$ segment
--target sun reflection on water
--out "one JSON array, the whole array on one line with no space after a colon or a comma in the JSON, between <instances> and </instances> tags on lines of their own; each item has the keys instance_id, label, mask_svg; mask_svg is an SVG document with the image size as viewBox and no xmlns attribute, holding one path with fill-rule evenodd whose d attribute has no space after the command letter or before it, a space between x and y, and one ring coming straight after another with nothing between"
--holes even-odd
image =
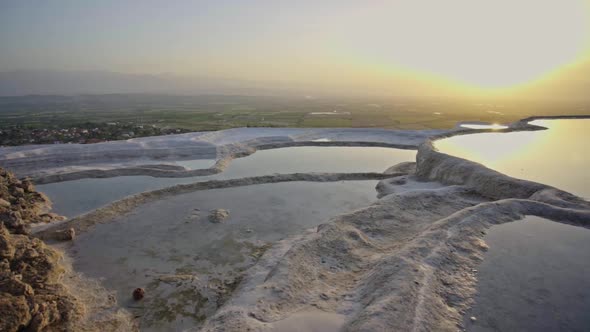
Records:
<instances>
[{"instance_id":1,"label":"sun reflection on water","mask_svg":"<svg viewBox=\"0 0 590 332\"><path fill-rule=\"evenodd\" d=\"M543 183L565 190L588 199L590 195L590 151L587 145L590 140L590 119L576 120L537 120L530 123L549 128L541 131L505 133L485 133L453 137L435 142L436 147L442 152L477 162L508 175L515 177Z\"/></svg>"},{"instance_id":2,"label":"sun reflection on water","mask_svg":"<svg viewBox=\"0 0 590 332\"><path fill-rule=\"evenodd\" d=\"M486 124L465 123L461 124L462 125L460 126L464 128L475 129L491 129L493 130L506 129L509 127L507 126L496 123L488 124Z\"/></svg>"}]
</instances>

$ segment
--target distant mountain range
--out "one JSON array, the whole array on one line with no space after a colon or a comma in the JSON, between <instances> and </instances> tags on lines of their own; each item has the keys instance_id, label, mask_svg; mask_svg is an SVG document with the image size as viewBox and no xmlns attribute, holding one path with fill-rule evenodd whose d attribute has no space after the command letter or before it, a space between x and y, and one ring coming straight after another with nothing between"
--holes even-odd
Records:
<instances>
[{"instance_id":1,"label":"distant mountain range","mask_svg":"<svg viewBox=\"0 0 590 332\"><path fill-rule=\"evenodd\" d=\"M60 95L69 96L95 94L146 94L195 96L200 95L287 96L297 97L310 96L357 97L361 96L410 97L418 98L429 97L470 97L464 95L462 90L456 90L443 83L430 83L411 78L395 81L390 85L376 89L369 86L349 85L334 86L277 82L268 82L184 76L165 74L156 75L148 74L133 74L103 71L61 71L39 70L18 70L12 71L0 72L0 96L49 95ZM590 75L590 62L582 65L569 68L554 77L495 94L489 95L495 98L568 101L586 102L590 101Z\"/></svg>"},{"instance_id":2,"label":"distant mountain range","mask_svg":"<svg viewBox=\"0 0 590 332\"><path fill-rule=\"evenodd\" d=\"M34 70L17 70L19 71L0 72L0 96L41 95L70 95L93 94L129 94L133 93L194 95L203 94L278 94L298 90L279 84L205 78L183 77L165 74L159 75L117 73L105 71L56 71Z\"/></svg>"}]
</instances>

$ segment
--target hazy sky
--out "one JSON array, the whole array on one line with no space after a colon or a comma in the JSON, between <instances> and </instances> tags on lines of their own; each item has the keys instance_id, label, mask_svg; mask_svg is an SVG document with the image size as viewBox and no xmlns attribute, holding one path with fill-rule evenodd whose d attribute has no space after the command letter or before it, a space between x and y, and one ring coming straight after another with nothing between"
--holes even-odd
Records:
<instances>
[{"instance_id":1,"label":"hazy sky","mask_svg":"<svg viewBox=\"0 0 590 332\"><path fill-rule=\"evenodd\" d=\"M432 82L457 82L467 87L504 88L537 80L569 66L569 73L579 79L590 75L585 64L590 37L590 0L394 0L390 1L350 0L283 0L142 1L104 0L98 1L0 0L0 71L27 69L105 70L132 73L167 73L186 75L335 85L347 83L386 89L392 84L410 84L417 79ZM583 71L570 69L580 63Z\"/></svg>"}]
</instances>

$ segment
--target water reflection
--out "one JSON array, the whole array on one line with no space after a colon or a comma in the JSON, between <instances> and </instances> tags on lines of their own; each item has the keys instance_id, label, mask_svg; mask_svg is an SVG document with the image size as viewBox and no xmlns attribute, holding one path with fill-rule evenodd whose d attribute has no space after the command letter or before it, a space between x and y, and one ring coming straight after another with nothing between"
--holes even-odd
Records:
<instances>
[{"instance_id":1,"label":"water reflection","mask_svg":"<svg viewBox=\"0 0 590 332\"><path fill-rule=\"evenodd\" d=\"M490 168L511 176L547 184L586 198L590 199L590 156L587 144L590 140L590 119L577 119L573 120L534 120L532 124L543 126L550 129L541 131L504 133L485 133L453 137L435 142L436 147L442 152L481 163Z\"/></svg>"},{"instance_id":2,"label":"water reflection","mask_svg":"<svg viewBox=\"0 0 590 332\"><path fill-rule=\"evenodd\" d=\"M478 269L478 284L474 307L466 314L465 321L468 331L476 332L491 331L588 331L590 324L590 230L554 222L538 217L528 216L523 220L492 227L484 239L490 247ZM466 318L475 316L478 321L472 322Z\"/></svg>"},{"instance_id":3,"label":"water reflection","mask_svg":"<svg viewBox=\"0 0 590 332\"><path fill-rule=\"evenodd\" d=\"M415 160L416 151L378 147L291 147L258 151L250 157L235 159L221 175L226 178L265 175L276 173L319 172L340 172L344 173L357 172L382 172L394 165L402 162Z\"/></svg>"},{"instance_id":4,"label":"water reflection","mask_svg":"<svg viewBox=\"0 0 590 332\"><path fill-rule=\"evenodd\" d=\"M415 160L416 151L377 147L290 147L277 149L259 151L248 157L235 159L224 172L211 176L207 176L184 178L155 178L147 176L128 176L100 179L83 179L36 186L38 190L45 193L53 201L53 211L69 218L92 210L132 194L161 188L177 184L216 179L225 179L264 175L277 173L318 172L382 172L389 167L402 162Z\"/></svg>"},{"instance_id":5,"label":"water reflection","mask_svg":"<svg viewBox=\"0 0 590 332\"><path fill-rule=\"evenodd\" d=\"M504 129L508 128L508 126L497 124L496 123L492 124L484 124L468 123L464 123L460 125L460 126L464 128L477 129L491 129L495 130Z\"/></svg>"},{"instance_id":6,"label":"water reflection","mask_svg":"<svg viewBox=\"0 0 590 332\"><path fill-rule=\"evenodd\" d=\"M326 221L333 216L366 206L376 198L375 186L378 181L345 181L329 183L298 182L256 185L244 187L199 191L169 198L141 206L131 213L120 217L111 223L97 225L92 232L83 233L73 242L69 252L75 259L75 270L102 281L104 287L117 292L119 304L136 306L129 297L135 287L146 287L149 295L136 315L141 316L142 331L179 331L195 327L198 322L189 313L205 314L206 310L196 305L203 290L196 285L207 285L215 280L225 280L235 277L239 271L253 265L256 255L262 254L265 245L301 232ZM161 276L195 276L198 282L187 289L176 280L170 285L157 282ZM211 223L207 218L210 210L219 208L228 209L230 218L222 223ZM178 288L191 297L188 308L176 305L179 300L177 295L167 293ZM159 319L157 313L166 311L166 319Z\"/></svg>"},{"instance_id":7,"label":"water reflection","mask_svg":"<svg viewBox=\"0 0 590 332\"><path fill-rule=\"evenodd\" d=\"M173 164L181 166L191 170L200 169L211 168L209 167L215 166L214 165L216 161L215 159L196 159L194 160L189 160L175 161Z\"/></svg>"}]
</instances>

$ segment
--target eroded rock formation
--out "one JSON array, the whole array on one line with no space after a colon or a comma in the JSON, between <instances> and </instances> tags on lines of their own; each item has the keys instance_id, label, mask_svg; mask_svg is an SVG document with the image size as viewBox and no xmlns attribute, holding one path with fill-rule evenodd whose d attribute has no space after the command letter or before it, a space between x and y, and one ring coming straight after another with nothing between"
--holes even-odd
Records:
<instances>
[{"instance_id":1,"label":"eroded rock formation","mask_svg":"<svg viewBox=\"0 0 590 332\"><path fill-rule=\"evenodd\" d=\"M0 312L0 331L38 331L42 330L55 331L65 330L68 324L81 314L81 309L76 300L59 281L64 271L59 262L60 254L39 240L28 235L32 223L48 222L59 218L55 215L46 213L48 206L48 201L44 195L36 192L33 185L28 181L20 181L7 171L0 169Z\"/></svg>"}]
</instances>

